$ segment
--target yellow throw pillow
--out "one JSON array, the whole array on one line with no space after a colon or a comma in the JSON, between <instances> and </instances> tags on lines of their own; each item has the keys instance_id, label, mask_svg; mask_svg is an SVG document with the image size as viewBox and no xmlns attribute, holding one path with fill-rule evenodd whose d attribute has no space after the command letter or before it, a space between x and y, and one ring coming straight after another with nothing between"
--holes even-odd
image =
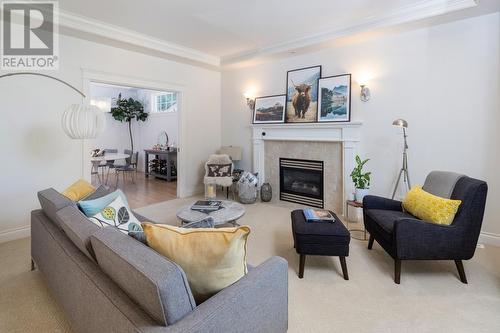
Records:
<instances>
[{"instance_id":1,"label":"yellow throw pillow","mask_svg":"<svg viewBox=\"0 0 500 333\"><path fill-rule=\"evenodd\" d=\"M95 191L95 189L91 184L86 181L82 179L80 179L62 192L62 194L73 201L77 202L78 201L84 198L90 194Z\"/></svg>"},{"instance_id":2,"label":"yellow throw pillow","mask_svg":"<svg viewBox=\"0 0 500 333\"><path fill-rule=\"evenodd\" d=\"M221 290L236 282L247 273L246 256L246 249L247 239L251 229L247 226L242 226L235 228L199 228L187 229L166 225L153 224L146 222L142 224L149 246L158 252L179 265L185 272L194 297L198 304L202 302Z\"/></svg>"},{"instance_id":3,"label":"yellow throw pillow","mask_svg":"<svg viewBox=\"0 0 500 333\"><path fill-rule=\"evenodd\" d=\"M434 195L423 190L421 186L414 186L407 194L403 201L403 209L420 219L438 224L449 225L453 222L455 216L461 203L461 200L454 200L442 198Z\"/></svg>"}]
</instances>

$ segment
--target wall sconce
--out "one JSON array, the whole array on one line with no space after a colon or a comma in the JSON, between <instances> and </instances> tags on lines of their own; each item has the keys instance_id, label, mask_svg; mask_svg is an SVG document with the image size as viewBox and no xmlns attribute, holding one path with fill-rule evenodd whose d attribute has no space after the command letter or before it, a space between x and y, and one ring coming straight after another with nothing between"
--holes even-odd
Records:
<instances>
[{"instance_id":1,"label":"wall sconce","mask_svg":"<svg viewBox=\"0 0 500 333\"><path fill-rule=\"evenodd\" d=\"M245 91L244 96L246 100L247 105L253 112L255 105L255 98L253 94L254 93L246 92Z\"/></svg>"},{"instance_id":2,"label":"wall sconce","mask_svg":"<svg viewBox=\"0 0 500 333\"><path fill-rule=\"evenodd\" d=\"M361 89L360 93L360 97L361 101L366 102L370 100L371 94L370 90L367 86L368 81L371 77L371 75L367 73L364 73L360 74L357 80L358 84L359 84Z\"/></svg>"},{"instance_id":3,"label":"wall sconce","mask_svg":"<svg viewBox=\"0 0 500 333\"><path fill-rule=\"evenodd\" d=\"M363 102L367 102L370 99L371 95L370 89L364 84L362 84L360 85L361 89L360 94L360 98Z\"/></svg>"}]
</instances>

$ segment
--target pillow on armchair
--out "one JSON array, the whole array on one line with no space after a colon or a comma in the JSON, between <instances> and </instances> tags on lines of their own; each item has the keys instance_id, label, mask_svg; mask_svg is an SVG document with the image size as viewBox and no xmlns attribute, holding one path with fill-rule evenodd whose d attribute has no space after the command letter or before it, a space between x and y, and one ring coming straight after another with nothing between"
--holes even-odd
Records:
<instances>
[{"instance_id":1,"label":"pillow on armchair","mask_svg":"<svg viewBox=\"0 0 500 333\"><path fill-rule=\"evenodd\" d=\"M439 197L425 191L419 186L414 186L407 194L402 203L404 210L421 219L430 222L438 224L449 225L453 222L455 216L461 203L461 200L452 200Z\"/></svg>"},{"instance_id":2,"label":"pillow on armchair","mask_svg":"<svg viewBox=\"0 0 500 333\"><path fill-rule=\"evenodd\" d=\"M231 177L232 175L232 164L207 164L208 170L207 177Z\"/></svg>"}]
</instances>

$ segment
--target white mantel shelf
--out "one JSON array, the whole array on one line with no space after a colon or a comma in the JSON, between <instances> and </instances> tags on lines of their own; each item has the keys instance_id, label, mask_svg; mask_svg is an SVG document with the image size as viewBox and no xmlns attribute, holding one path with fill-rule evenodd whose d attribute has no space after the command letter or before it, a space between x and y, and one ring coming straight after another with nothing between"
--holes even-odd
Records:
<instances>
[{"instance_id":1,"label":"white mantel shelf","mask_svg":"<svg viewBox=\"0 0 500 333\"><path fill-rule=\"evenodd\" d=\"M361 122L350 122L346 123L309 123L287 124L255 124L251 125L252 132L252 138L254 141L263 140L306 141L331 142L358 142L360 139L360 131L362 124ZM255 157L255 149L254 154Z\"/></svg>"},{"instance_id":2,"label":"white mantel shelf","mask_svg":"<svg viewBox=\"0 0 500 333\"><path fill-rule=\"evenodd\" d=\"M264 124L253 124L249 127L256 128L290 128L305 129L336 128L334 129L349 127L360 127L363 123L359 121L353 122L335 122L313 123L286 123Z\"/></svg>"},{"instance_id":3,"label":"white mantel shelf","mask_svg":"<svg viewBox=\"0 0 500 333\"><path fill-rule=\"evenodd\" d=\"M348 193L353 191L352 183L349 179L349 172L353 169L355 157L357 153L361 130L362 122L347 122L345 123L292 123L285 124L281 123L271 124L254 124L249 127L252 129L253 153L253 164L254 172L259 172L259 180L261 184L265 181L265 141L296 141L319 142L338 142L342 144L342 154L343 166L342 170L343 188L344 200Z\"/></svg>"}]
</instances>

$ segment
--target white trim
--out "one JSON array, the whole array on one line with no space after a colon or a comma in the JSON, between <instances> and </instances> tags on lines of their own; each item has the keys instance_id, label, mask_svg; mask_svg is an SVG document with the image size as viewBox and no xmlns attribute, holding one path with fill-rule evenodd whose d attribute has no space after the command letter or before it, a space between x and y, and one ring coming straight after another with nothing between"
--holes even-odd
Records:
<instances>
[{"instance_id":1,"label":"white trim","mask_svg":"<svg viewBox=\"0 0 500 333\"><path fill-rule=\"evenodd\" d=\"M479 239L479 242L485 244L493 246L500 247L500 234L498 234L487 232L481 232Z\"/></svg>"},{"instance_id":2,"label":"white trim","mask_svg":"<svg viewBox=\"0 0 500 333\"><path fill-rule=\"evenodd\" d=\"M59 10L59 26L73 29L98 36L130 44L135 45L166 54L175 56L195 61L214 66L220 66L220 57L215 56L190 48L186 47L170 42L165 41L151 36L143 34L124 28L93 19L81 16L67 11Z\"/></svg>"},{"instance_id":3,"label":"white trim","mask_svg":"<svg viewBox=\"0 0 500 333\"><path fill-rule=\"evenodd\" d=\"M187 117L185 96L188 94L188 89L183 85L169 82L153 80L146 78L137 77L105 72L82 68L83 86L83 91L86 96L86 101L90 102L89 90L90 92L90 82L95 82L116 85L129 86L133 87L158 91L174 91L178 93L178 109L176 113L178 115L178 144L179 150L177 154L177 166L178 170L186 170L183 167L187 160L187 149L184 145L187 140L186 135ZM181 172L178 176L177 189L177 197L182 198L190 196L190 191L186 190L187 178L187 172ZM90 154L85 153L91 151L86 141L83 150L84 168L85 178L89 180L91 167L90 158Z\"/></svg>"},{"instance_id":4,"label":"white trim","mask_svg":"<svg viewBox=\"0 0 500 333\"><path fill-rule=\"evenodd\" d=\"M226 65L233 64L251 59L289 51L307 47L343 37L351 36L359 33L424 19L448 13L459 10L477 6L477 0L425 0L406 6L398 8L392 11L388 11L384 14L379 16L373 16L362 19L354 25L341 27L336 29L272 45L259 49L252 50L221 57L221 65Z\"/></svg>"},{"instance_id":5,"label":"white trim","mask_svg":"<svg viewBox=\"0 0 500 333\"><path fill-rule=\"evenodd\" d=\"M0 243L2 243L14 240L30 237L31 233L31 229L30 225L27 226L19 227L4 230L4 231L0 232Z\"/></svg>"}]
</instances>

